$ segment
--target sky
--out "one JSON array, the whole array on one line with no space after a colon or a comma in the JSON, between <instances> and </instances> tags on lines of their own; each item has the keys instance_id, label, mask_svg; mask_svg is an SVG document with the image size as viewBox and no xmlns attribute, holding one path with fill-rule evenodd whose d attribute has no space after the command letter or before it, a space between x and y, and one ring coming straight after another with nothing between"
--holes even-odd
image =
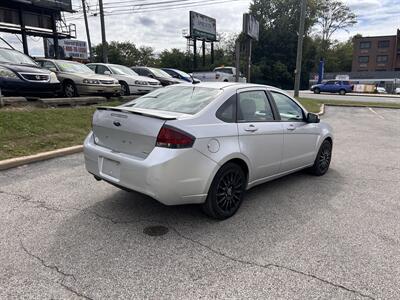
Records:
<instances>
[{"instance_id":1,"label":"sky","mask_svg":"<svg viewBox=\"0 0 400 300\"><path fill-rule=\"evenodd\" d=\"M233 0L229 1L215 0L216 4L205 6L197 6L153 12L135 13L130 6L115 8L106 8L121 5L117 3L122 0L104 0L106 14L117 10L127 12L123 14L111 15L105 17L107 41L132 41L138 46L151 46L158 53L165 49L177 48L186 50L186 39L182 37L182 30L189 28L189 11L194 10L217 19L217 32L222 33L236 33L241 31L242 25L242 14L248 11L251 0ZM345 40L358 32L364 36L379 35L396 35L396 29L400 27L400 0L342 0L358 15L358 23L347 32L343 31L336 33L335 38L341 40ZM81 0L73 0L73 8L79 11L75 14L65 14L67 21L77 25L77 39L86 41L86 33L81 8ZM98 16L89 16L89 22L92 44L95 45L101 42L100 21ZM40 38L30 37L28 41L31 56L43 56L43 43ZM17 36L9 34L0 33L3 37L17 49L22 49L21 43ZM97 0L86 0L90 6L89 15L97 10ZM147 0L131 0L135 2L144 2ZM199 0L191 0L200 2Z\"/></svg>"}]
</instances>

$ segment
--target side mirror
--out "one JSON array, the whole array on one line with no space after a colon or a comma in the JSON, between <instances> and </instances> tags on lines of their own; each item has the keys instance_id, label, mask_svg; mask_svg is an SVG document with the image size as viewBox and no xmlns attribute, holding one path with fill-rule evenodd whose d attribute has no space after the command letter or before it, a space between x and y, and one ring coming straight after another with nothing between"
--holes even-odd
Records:
<instances>
[{"instance_id":1,"label":"side mirror","mask_svg":"<svg viewBox=\"0 0 400 300\"><path fill-rule=\"evenodd\" d=\"M307 118L307 123L320 123L320 119L318 115L314 113L308 113Z\"/></svg>"},{"instance_id":2,"label":"side mirror","mask_svg":"<svg viewBox=\"0 0 400 300\"><path fill-rule=\"evenodd\" d=\"M105 70L103 74L106 75L111 75L111 72L107 70L106 72Z\"/></svg>"},{"instance_id":3,"label":"side mirror","mask_svg":"<svg viewBox=\"0 0 400 300\"><path fill-rule=\"evenodd\" d=\"M48 69L50 70L49 71L56 73L58 72L56 68L52 67Z\"/></svg>"},{"instance_id":4,"label":"side mirror","mask_svg":"<svg viewBox=\"0 0 400 300\"><path fill-rule=\"evenodd\" d=\"M153 74L149 74L148 77L152 78L156 78L155 77Z\"/></svg>"}]
</instances>

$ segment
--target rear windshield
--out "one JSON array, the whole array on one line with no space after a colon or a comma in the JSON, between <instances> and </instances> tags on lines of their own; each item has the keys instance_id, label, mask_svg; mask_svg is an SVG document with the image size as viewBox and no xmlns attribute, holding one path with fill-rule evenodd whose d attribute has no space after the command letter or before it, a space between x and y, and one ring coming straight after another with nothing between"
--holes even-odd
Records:
<instances>
[{"instance_id":1,"label":"rear windshield","mask_svg":"<svg viewBox=\"0 0 400 300\"><path fill-rule=\"evenodd\" d=\"M125 106L144 109L148 109L181 113L190 114L195 114L199 112L219 95L223 90L192 86L171 86L165 88L159 89L139 98L132 102L125 105Z\"/></svg>"}]
</instances>

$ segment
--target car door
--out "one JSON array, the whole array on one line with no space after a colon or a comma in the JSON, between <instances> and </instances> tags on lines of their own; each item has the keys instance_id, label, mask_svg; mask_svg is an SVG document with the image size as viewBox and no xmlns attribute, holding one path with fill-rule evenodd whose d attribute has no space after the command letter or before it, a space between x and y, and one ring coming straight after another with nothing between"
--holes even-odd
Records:
<instances>
[{"instance_id":1,"label":"car door","mask_svg":"<svg viewBox=\"0 0 400 300\"><path fill-rule=\"evenodd\" d=\"M321 91L326 92L331 92L334 87L334 81L329 81L327 82L321 86Z\"/></svg>"},{"instance_id":2,"label":"car door","mask_svg":"<svg viewBox=\"0 0 400 300\"><path fill-rule=\"evenodd\" d=\"M288 96L276 91L271 91L271 94L276 105L283 127L284 134L283 145L283 151L281 168L282 172L290 171L304 167L313 164L316 154L316 146L319 134L318 126L314 123L312 124L305 121L306 118L305 113L301 107L292 99Z\"/></svg>"},{"instance_id":3,"label":"car door","mask_svg":"<svg viewBox=\"0 0 400 300\"><path fill-rule=\"evenodd\" d=\"M283 146L283 129L282 125L277 118L276 112L274 113L272 106L265 90L244 90L238 91L237 98L237 117L240 151L247 157L251 164L252 171L252 178L249 178L249 182L263 179L279 173Z\"/></svg>"}]
</instances>

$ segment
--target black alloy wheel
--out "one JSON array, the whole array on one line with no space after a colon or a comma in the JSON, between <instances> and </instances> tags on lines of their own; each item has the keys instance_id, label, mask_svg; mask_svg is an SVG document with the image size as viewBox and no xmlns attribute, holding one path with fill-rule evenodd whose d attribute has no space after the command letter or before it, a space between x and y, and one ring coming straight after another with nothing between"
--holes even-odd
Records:
<instances>
[{"instance_id":1,"label":"black alloy wheel","mask_svg":"<svg viewBox=\"0 0 400 300\"><path fill-rule=\"evenodd\" d=\"M217 173L213 181L206 201L203 205L203 209L205 213L214 218L221 219L225 219L234 215L241 205L245 191L246 185L246 177L242 169L239 165L232 163L228 163L222 167Z\"/></svg>"},{"instance_id":2,"label":"black alloy wheel","mask_svg":"<svg viewBox=\"0 0 400 300\"><path fill-rule=\"evenodd\" d=\"M319 176L323 175L328 171L330 164L332 156L332 144L329 140L325 140L322 144L320 148L316 158L314 164L311 168L311 172L315 175Z\"/></svg>"}]
</instances>

